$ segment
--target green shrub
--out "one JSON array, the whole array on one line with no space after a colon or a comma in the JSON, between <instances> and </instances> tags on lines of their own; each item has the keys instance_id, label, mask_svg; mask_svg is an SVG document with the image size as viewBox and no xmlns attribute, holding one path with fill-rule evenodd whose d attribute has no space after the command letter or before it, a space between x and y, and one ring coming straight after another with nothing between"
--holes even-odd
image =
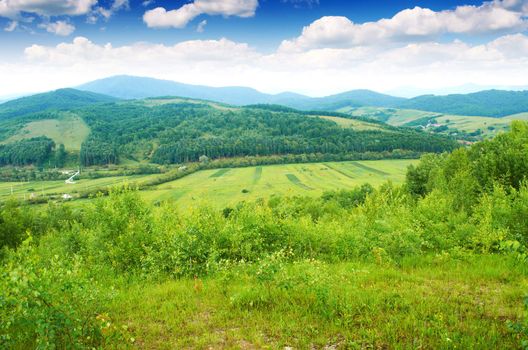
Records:
<instances>
[{"instance_id":1,"label":"green shrub","mask_svg":"<svg viewBox=\"0 0 528 350\"><path fill-rule=\"evenodd\" d=\"M103 307L111 296L111 289L101 285L94 279L88 276L83 265L84 261L78 257L69 258L56 256L49 261L41 261L29 239L21 247L18 251L10 256L1 274L0 283L0 348L27 348L46 349L87 348L96 347L104 343L105 335L103 331L106 326L100 323L97 318L103 311Z\"/></svg>"}]
</instances>

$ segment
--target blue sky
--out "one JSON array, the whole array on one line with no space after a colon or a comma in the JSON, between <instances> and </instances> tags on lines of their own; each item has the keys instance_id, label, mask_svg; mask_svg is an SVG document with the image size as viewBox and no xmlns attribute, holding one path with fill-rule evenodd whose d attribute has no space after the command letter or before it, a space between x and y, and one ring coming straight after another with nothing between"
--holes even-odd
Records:
<instances>
[{"instance_id":1,"label":"blue sky","mask_svg":"<svg viewBox=\"0 0 528 350\"><path fill-rule=\"evenodd\" d=\"M86 36L97 42L111 42L117 44L128 44L138 41L148 41L163 42L169 44L185 40L200 39L214 39L220 37L227 37L236 41L246 42L265 50L273 50L286 38L297 36L301 28L324 16L346 16L354 22L360 23L392 17L401 10L418 6L432 9L437 11L454 8L459 5L480 5L483 1L458 1L454 0L436 1L413 1L391 0L380 1L298 0L268 0L260 1L254 17L247 19L234 16L227 19L221 16L201 15L192 21L184 28L162 30L147 28L142 18L146 10L161 7L172 9L179 8L191 1L153 1L145 7L142 1L131 0L128 7L118 11L108 20L101 19L95 24L88 24L85 16L56 16L57 19L67 20L77 28L71 36ZM12 32L0 31L0 41L3 48L8 49L11 54L16 54L30 44L56 44L63 41L63 37L55 35L35 25L40 20L36 19L35 24L27 25L27 29L19 28ZM207 20L207 25L201 34L195 30L202 20ZM5 28L12 21L8 18L0 18L0 27ZM111 8L112 1L98 2L102 7Z\"/></svg>"},{"instance_id":2,"label":"blue sky","mask_svg":"<svg viewBox=\"0 0 528 350\"><path fill-rule=\"evenodd\" d=\"M398 0L376 1L300 0L191 0L187 1L67 0L0 0L0 73L13 83L0 88L0 95L58 87L114 74L138 74L209 85L247 85L270 92L293 90L314 95L321 95L354 88L370 88L380 91L391 91L403 86L430 89L471 84L491 86L515 86L522 83L520 76L525 71L528 48L527 28L528 0L454 1L408 1Z\"/></svg>"}]
</instances>

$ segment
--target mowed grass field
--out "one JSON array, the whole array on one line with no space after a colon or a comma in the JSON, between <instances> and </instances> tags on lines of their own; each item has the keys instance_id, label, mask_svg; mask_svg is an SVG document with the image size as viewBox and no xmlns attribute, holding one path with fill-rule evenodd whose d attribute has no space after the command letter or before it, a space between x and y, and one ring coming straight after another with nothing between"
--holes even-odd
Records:
<instances>
[{"instance_id":1,"label":"mowed grass field","mask_svg":"<svg viewBox=\"0 0 528 350\"><path fill-rule=\"evenodd\" d=\"M175 201L183 206L190 206L206 204L221 208L246 200L254 200L260 198L268 198L274 195L300 195L317 196L328 190L344 189L367 183L377 186L388 181L399 183L404 181L407 168L410 164L415 164L417 160L382 160L375 161L332 162L320 163L275 165L239 168L204 170L180 179L160 185L154 189L142 192L143 197L148 201Z\"/></svg>"},{"instance_id":2,"label":"mowed grass field","mask_svg":"<svg viewBox=\"0 0 528 350\"><path fill-rule=\"evenodd\" d=\"M81 145L88 136L90 132L90 129L86 123L79 117L70 113L62 113L55 119L47 119L34 121L27 124L14 135L5 141L5 143L13 142L18 140L44 136L51 138L57 145L63 144L68 151L78 151L81 149Z\"/></svg>"},{"instance_id":3,"label":"mowed grass field","mask_svg":"<svg viewBox=\"0 0 528 350\"><path fill-rule=\"evenodd\" d=\"M297 195L320 196L324 191L350 188L366 183L377 186L388 181L399 183L404 181L407 168L410 164L415 164L418 160L380 160L374 161L332 162L320 163L294 164L203 170L174 181L168 182L141 192L142 197L149 203L173 201L182 207L205 205L221 208L243 201L261 198L269 198L274 195L282 195L293 196ZM149 181L160 175L149 175L121 176L76 180L74 184L67 184L63 181L0 182L0 200L5 200L11 197L23 200L31 197L70 194L91 190L100 189L127 184L132 185Z\"/></svg>"}]
</instances>

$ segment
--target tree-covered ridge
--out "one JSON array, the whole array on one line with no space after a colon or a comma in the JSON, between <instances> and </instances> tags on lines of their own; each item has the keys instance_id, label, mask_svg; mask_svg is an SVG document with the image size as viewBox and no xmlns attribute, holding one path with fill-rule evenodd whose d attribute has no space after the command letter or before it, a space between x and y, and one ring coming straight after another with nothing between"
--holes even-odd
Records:
<instances>
[{"instance_id":1,"label":"tree-covered ridge","mask_svg":"<svg viewBox=\"0 0 528 350\"><path fill-rule=\"evenodd\" d=\"M528 91L514 91L489 90L467 94L455 94L443 96L427 95L415 97L393 105L393 107L412 109L435 112L449 114L469 116L486 116L498 118L514 114L528 111Z\"/></svg>"},{"instance_id":2,"label":"tree-covered ridge","mask_svg":"<svg viewBox=\"0 0 528 350\"><path fill-rule=\"evenodd\" d=\"M113 102L118 99L108 96L90 92L81 91L73 89L60 89L55 91L20 98L15 100L0 104L0 120L23 116L28 114L40 112L47 110L70 110L86 106L93 104Z\"/></svg>"},{"instance_id":3,"label":"tree-covered ridge","mask_svg":"<svg viewBox=\"0 0 528 350\"><path fill-rule=\"evenodd\" d=\"M343 154L351 152L384 152L398 149L422 152L442 152L456 147L455 142L449 139L409 130L386 126L380 127L380 131L360 131L349 128L345 129L331 121L311 117L314 113L296 111L279 107L215 108L205 103L173 103L149 106L136 102L120 102L120 103L91 106L77 112L91 128L91 135L83 145L81 152L81 159L84 165L101 164L117 161L118 157L134 157L158 163L177 163L198 161L200 156L205 155L210 158L296 154Z\"/></svg>"}]
</instances>

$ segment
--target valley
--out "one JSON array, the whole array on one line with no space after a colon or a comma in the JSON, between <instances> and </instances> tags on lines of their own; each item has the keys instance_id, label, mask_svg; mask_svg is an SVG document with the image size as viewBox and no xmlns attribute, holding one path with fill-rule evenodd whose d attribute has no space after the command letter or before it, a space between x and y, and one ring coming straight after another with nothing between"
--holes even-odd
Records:
<instances>
[{"instance_id":1,"label":"valley","mask_svg":"<svg viewBox=\"0 0 528 350\"><path fill-rule=\"evenodd\" d=\"M273 98L294 99L288 106L262 103L253 93L255 104L240 105L206 98L200 86L184 97L161 95L149 97L137 93L143 87L131 85L140 98L125 99L72 89L63 89L0 104L0 262L4 268L0 278L0 347L19 349L41 347L133 349L216 348L340 349L357 348L516 348L526 336L528 309L522 308L528 283L526 222L528 158L525 151L528 129L526 112L501 117L456 115L439 112L393 107L408 101L362 90L321 99L308 99L286 93ZM227 89L235 100L248 90ZM217 98L227 90L206 89Z\"/></svg>"},{"instance_id":2,"label":"valley","mask_svg":"<svg viewBox=\"0 0 528 350\"><path fill-rule=\"evenodd\" d=\"M312 0L189 0L182 1L78 0L0 0L0 350L528 350L528 25L528 0L372 1Z\"/></svg>"}]
</instances>

